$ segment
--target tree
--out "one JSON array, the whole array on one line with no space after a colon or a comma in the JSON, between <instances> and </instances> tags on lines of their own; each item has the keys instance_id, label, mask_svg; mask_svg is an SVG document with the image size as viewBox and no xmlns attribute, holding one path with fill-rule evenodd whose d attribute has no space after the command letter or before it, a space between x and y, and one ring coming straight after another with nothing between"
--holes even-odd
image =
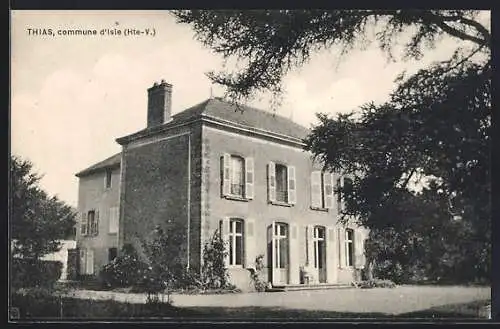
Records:
<instances>
[{"instance_id":1,"label":"tree","mask_svg":"<svg viewBox=\"0 0 500 329\"><path fill-rule=\"evenodd\" d=\"M325 48L340 47L342 56L355 48L364 48L374 39L391 60L401 37L407 35L408 39L401 49L401 59L418 59L442 37L447 36L463 41L463 46L459 47L449 60L434 64L409 77L402 74L397 81L399 85L385 104L367 104L349 114L339 114L335 118L322 114L317 115L320 122L306 139L306 149L323 162L326 169L340 172L353 178L349 190L340 186L336 191L342 194L346 203L341 220L355 219L372 230L375 235L393 231L399 241L408 241L413 233L425 234L425 227L412 227L408 232L408 224L433 215L423 210L423 206L446 211L439 219L447 222L453 218L460 218L461 240L454 241L454 247L461 243L474 247L473 261L481 268L476 270L487 276L491 252L490 203L490 167L491 67L490 52L491 34L487 27L480 23L478 10L291 10L217 11L192 10L175 12L178 22L190 24L201 42L226 59L237 58L242 65L237 73L211 72L207 75L214 81L227 87L227 95L236 101L250 97L258 91L270 91L277 96L282 92L281 81L290 70L307 62L312 52ZM434 191L441 191L447 201L436 204L432 193L425 192L417 198L409 188L410 183L422 183L426 180L432 182Z\"/></svg>"},{"instance_id":2,"label":"tree","mask_svg":"<svg viewBox=\"0 0 500 329\"><path fill-rule=\"evenodd\" d=\"M60 250L60 240L71 234L75 224L75 213L72 207L66 204L55 196L51 197L38 186L41 176L33 172L33 164L28 160L24 160L15 156L10 157L10 235L13 242L13 254L19 254L24 258L37 260L43 255Z\"/></svg>"},{"instance_id":3,"label":"tree","mask_svg":"<svg viewBox=\"0 0 500 329\"><path fill-rule=\"evenodd\" d=\"M281 81L290 70L307 62L313 52L326 48L341 47L341 55L346 54L354 48L363 48L375 39L389 57L393 59L393 51L397 46L397 40L407 32L411 35L404 47L403 58L420 58L426 50L432 48L437 40L446 35L466 41L478 47L474 52L490 48L491 35L488 29L477 20L479 11L475 10L292 10L182 10L173 12L179 23L190 24L201 42L226 59L237 58L242 63L242 67L237 73L210 72L209 77L215 82L226 86L228 95L235 99L248 97L257 91L271 91L278 94L281 92Z\"/></svg>"}]
</instances>

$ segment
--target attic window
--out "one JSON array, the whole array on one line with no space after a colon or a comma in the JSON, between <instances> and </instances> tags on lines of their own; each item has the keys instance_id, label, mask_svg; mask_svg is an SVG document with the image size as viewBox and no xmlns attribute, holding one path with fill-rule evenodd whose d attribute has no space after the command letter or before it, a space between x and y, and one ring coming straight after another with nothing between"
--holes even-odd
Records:
<instances>
[{"instance_id":1,"label":"attic window","mask_svg":"<svg viewBox=\"0 0 500 329\"><path fill-rule=\"evenodd\" d=\"M112 184L111 185L112 177L112 171L109 169L106 170L105 179L105 188L111 188Z\"/></svg>"}]
</instances>

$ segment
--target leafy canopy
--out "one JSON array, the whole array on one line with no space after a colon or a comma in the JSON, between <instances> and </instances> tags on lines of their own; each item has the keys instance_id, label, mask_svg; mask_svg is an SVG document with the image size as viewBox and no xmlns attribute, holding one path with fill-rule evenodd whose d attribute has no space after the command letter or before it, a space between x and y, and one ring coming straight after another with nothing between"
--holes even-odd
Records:
<instances>
[{"instance_id":1,"label":"leafy canopy","mask_svg":"<svg viewBox=\"0 0 500 329\"><path fill-rule=\"evenodd\" d=\"M40 188L39 183L41 176L33 172L33 164L28 160L24 160L13 155L10 159L10 235L13 240L13 254L18 254L25 258L37 259L48 253L58 251L60 247L60 240L72 235L75 224L75 210L55 196L50 196Z\"/></svg>"}]
</instances>

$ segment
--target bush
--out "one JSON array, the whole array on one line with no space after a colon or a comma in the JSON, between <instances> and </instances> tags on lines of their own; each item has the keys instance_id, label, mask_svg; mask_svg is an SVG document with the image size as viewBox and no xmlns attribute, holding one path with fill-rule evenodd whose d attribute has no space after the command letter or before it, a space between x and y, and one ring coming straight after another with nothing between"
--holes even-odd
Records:
<instances>
[{"instance_id":1,"label":"bush","mask_svg":"<svg viewBox=\"0 0 500 329\"><path fill-rule=\"evenodd\" d=\"M256 257L255 262L255 271L252 271L251 276L252 280L253 280L256 291L261 292L265 291L267 287L267 282L263 280L262 279L262 272L264 268L264 262L263 264L264 255L261 254Z\"/></svg>"},{"instance_id":2,"label":"bush","mask_svg":"<svg viewBox=\"0 0 500 329\"><path fill-rule=\"evenodd\" d=\"M135 286L141 282L144 278L145 272L148 267L146 263L140 260L135 250L129 245L124 246L124 247L121 255L117 257L111 262L102 267L99 273L99 280L103 288L119 288Z\"/></svg>"},{"instance_id":3,"label":"bush","mask_svg":"<svg viewBox=\"0 0 500 329\"><path fill-rule=\"evenodd\" d=\"M395 283L389 280L384 280L374 279L372 280L368 280L357 282L354 283L355 286L359 288L365 289L374 288L392 288L397 287Z\"/></svg>"},{"instance_id":4,"label":"bush","mask_svg":"<svg viewBox=\"0 0 500 329\"><path fill-rule=\"evenodd\" d=\"M13 288L29 287L52 286L58 281L61 275L63 263L56 261L50 261L29 259L13 258L11 264L11 284Z\"/></svg>"}]
</instances>

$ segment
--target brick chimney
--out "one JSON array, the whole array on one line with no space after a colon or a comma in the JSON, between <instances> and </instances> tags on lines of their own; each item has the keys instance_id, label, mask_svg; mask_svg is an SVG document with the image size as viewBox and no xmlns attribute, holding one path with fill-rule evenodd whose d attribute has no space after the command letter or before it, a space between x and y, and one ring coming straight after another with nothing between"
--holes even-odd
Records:
<instances>
[{"instance_id":1,"label":"brick chimney","mask_svg":"<svg viewBox=\"0 0 500 329\"><path fill-rule=\"evenodd\" d=\"M170 120L171 114L172 85L164 81L166 80L162 80L159 84L156 81L153 86L148 89L148 104L147 123L147 127L150 127L160 125Z\"/></svg>"}]
</instances>

